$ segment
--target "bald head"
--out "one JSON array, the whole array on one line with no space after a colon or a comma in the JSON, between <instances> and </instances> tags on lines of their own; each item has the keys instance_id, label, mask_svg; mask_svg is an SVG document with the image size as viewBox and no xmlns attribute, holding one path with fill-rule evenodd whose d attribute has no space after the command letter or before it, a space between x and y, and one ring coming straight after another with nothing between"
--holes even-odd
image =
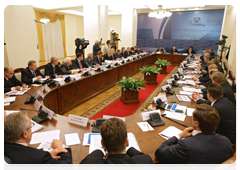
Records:
<instances>
[{"instance_id":1,"label":"bald head","mask_svg":"<svg viewBox=\"0 0 240 170\"><path fill-rule=\"evenodd\" d=\"M14 73L14 71L12 67L8 66L6 67L4 67L4 76L8 78L9 79L11 79L13 77Z\"/></svg>"}]
</instances>

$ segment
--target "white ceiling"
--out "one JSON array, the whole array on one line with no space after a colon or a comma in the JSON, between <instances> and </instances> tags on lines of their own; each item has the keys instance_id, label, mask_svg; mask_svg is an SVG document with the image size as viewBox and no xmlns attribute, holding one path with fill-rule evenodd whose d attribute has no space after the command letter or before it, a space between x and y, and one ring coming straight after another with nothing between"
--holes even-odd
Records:
<instances>
[{"instance_id":1,"label":"white ceiling","mask_svg":"<svg viewBox=\"0 0 240 170\"><path fill-rule=\"evenodd\" d=\"M68 5L70 6L64 5L59 5L56 3L53 5L34 5L32 6L36 9L57 13L70 14L84 16L83 5L78 6ZM163 5L162 8L165 9L170 9L172 12L176 11L180 11L199 10L211 10L224 9L225 7L225 5ZM124 4L122 8L120 3L116 6L117 5L108 5L108 15L121 15L122 12L121 9L124 9ZM132 5L133 8L138 9L138 13L148 13L153 9L158 7L158 5Z\"/></svg>"}]
</instances>

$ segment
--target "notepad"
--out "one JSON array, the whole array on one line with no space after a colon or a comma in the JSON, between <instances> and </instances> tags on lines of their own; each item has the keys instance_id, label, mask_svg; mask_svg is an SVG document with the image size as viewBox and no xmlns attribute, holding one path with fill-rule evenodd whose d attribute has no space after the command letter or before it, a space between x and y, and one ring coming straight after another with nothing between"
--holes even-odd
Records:
<instances>
[{"instance_id":1,"label":"notepad","mask_svg":"<svg viewBox=\"0 0 240 170\"><path fill-rule=\"evenodd\" d=\"M178 120L183 121L185 120L186 115L181 113L172 112L168 111L166 111L164 112L165 116L166 117Z\"/></svg>"},{"instance_id":2,"label":"notepad","mask_svg":"<svg viewBox=\"0 0 240 170\"><path fill-rule=\"evenodd\" d=\"M167 138L174 136L179 135L182 131L177 128L173 126L169 126L169 127L162 131L163 132L158 133L159 135L167 140L169 139Z\"/></svg>"},{"instance_id":3,"label":"notepad","mask_svg":"<svg viewBox=\"0 0 240 170\"><path fill-rule=\"evenodd\" d=\"M52 142L54 138L55 139L58 139L59 141L60 137L60 130L54 130L52 131L48 131L44 132L34 133L32 134L32 138L30 142L30 145L39 143L48 142Z\"/></svg>"},{"instance_id":4,"label":"notepad","mask_svg":"<svg viewBox=\"0 0 240 170\"><path fill-rule=\"evenodd\" d=\"M138 126L140 127L143 132L151 131L155 131L154 130L151 125L147 122L137 122Z\"/></svg>"},{"instance_id":5,"label":"notepad","mask_svg":"<svg viewBox=\"0 0 240 170\"><path fill-rule=\"evenodd\" d=\"M78 134L79 133L72 133L70 134L65 134L65 139L67 147L68 146L79 144L81 144Z\"/></svg>"},{"instance_id":6,"label":"notepad","mask_svg":"<svg viewBox=\"0 0 240 170\"><path fill-rule=\"evenodd\" d=\"M193 116L193 113L195 109L193 108L187 108L187 116Z\"/></svg>"},{"instance_id":7,"label":"notepad","mask_svg":"<svg viewBox=\"0 0 240 170\"><path fill-rule=\"evenodd\" d=\"M190 102L192 101L185 95L176 95L176 96L179 101Z\"/></svg>"}]
</instances>

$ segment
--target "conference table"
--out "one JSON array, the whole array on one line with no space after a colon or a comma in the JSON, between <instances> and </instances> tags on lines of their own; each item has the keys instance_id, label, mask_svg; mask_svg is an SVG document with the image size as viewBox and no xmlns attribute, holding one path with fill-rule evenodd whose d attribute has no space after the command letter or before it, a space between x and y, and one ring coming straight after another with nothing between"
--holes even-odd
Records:
<instances>
[{"instance_id":1,"label":"conference table","mask_svg":"<svg viewBox=\"0 0 240 170\"><path fill-rule=\"evenodd\" d=\"M81 143L76 145L70 146L72 153L73 163L77 164L89 154L89 146L82 146L84 133L91 133L92 129L91 124L95 121L91 119L89 124L85 127L69 123L68 122L68 117L60 115L63 114L100 93L116 84L123 76L131 76L137 73L142 66L147 65L153 65L158 58L166 59L171 62L172 65L178 65L187 57L179 54L151 54L138 59L113 68L110 68L105 71L97 72L93 75L86 77L82 76L78 81L66 83L62 86L58 87L51 87L49 92L44 93L44 101L40 99L40 103L57 113L57 117L55 117L51 120L48 120L42 123L44 128L38 132L41 132L59 129L60 131L60 139L66 145L64 134L78 133ZM140 148L143 153L150 155L154 162L157 163L157 161L154 154L156 150L166 140L162 137L157 134L170 126L174 126L182 131L185 127L178 124L164 117L161 118L166 124L162 126L154 127L154 131L144 132L138 127L137 122L142 122L141 114L135 114L126 117L126 123L128 132L132 132L135 136ZM20 108L35 110L34 104L24 104L24 101L31 96L26 93L23 95L17 96L15 101L8 106L4 106L4 110L20 110ZM175 95L166 94L168 103L177 103L194 109L196 103L192 100L189 102L179 102ZM44 85L38 87L32 86L28 93L32 94L36 94L39 89L42 93L44 89ZM187 116L186 116L184 122L178 121L188 126L191 126L191 117ZM28 112L28 116L31 118L37 115L36 111L25 110ZM182 88L180 87L174 87L172 88L177 94ZM155 104L151 104L151 108L156 108ZM39 144L29 146L37 148ZM164 110L161 110L161 114L163 114Z\"/></svg>"}]
</instances>

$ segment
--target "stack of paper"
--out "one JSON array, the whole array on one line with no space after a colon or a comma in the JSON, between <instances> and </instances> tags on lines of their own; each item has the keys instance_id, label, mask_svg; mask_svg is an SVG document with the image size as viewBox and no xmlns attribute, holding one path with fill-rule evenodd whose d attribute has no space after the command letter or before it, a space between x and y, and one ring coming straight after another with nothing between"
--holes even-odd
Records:
<instances>
[{"instance_id":1,"label":"stack of paper","mask_svg":"<svg viewBox=\"0 0 240 170\"><path fill-rule=\"evenodd\" d=\"M183 121L185 120L186 115L181 113L172 112L168 111L166 111L164 112L165 116L166 117L178 120Z\"/></svg>"},{"instance_id":2,"label":"stack of paper","mask_svg":"<svg viewBox=\"0 0 240 170\"><path fill-rule=\"evenodd\" d=\"M168 140L168 138L174 136L179 135L182 131L177 128L173 126L169 126L169 127L162 131L163 132L158 133L160 136Z\"/></svg>"},{"instance_id":3,"label":"stack of paper","mask_svg":"<svg viewBox=\"0 0 240 170\"><path fill-rule=\"evenodd\" d=\"M154 130L151 125L147 122L137 122L138 126L140 127L143 132L152 131Z\"/></svg>"},{"instance_id":4,"label":"stack of paper","mask_svg":"<svg viewBox=\"0 0 240 170\"><path fill-rule=\"evenodd\" d=\"M58 139L59 141L60 135L60 130L52 130L54 131L50 131L35 133L33 133L32 138L30 142L30 145L39 143L48 142L52 142L53 140L54 139Z\"/></svg>"},{"instance_id":5,"label":"stack of paper","mask_svg":"<svg viewBox=\"0 0 240 170\"><path fill-rule=\"evenodd\" d=\"M16 100L16 99L15 95L14 97L8 97L4 98L4 104L6 103L10 103L8 105L12 102Z\"/></svg>"}]
</instances>

